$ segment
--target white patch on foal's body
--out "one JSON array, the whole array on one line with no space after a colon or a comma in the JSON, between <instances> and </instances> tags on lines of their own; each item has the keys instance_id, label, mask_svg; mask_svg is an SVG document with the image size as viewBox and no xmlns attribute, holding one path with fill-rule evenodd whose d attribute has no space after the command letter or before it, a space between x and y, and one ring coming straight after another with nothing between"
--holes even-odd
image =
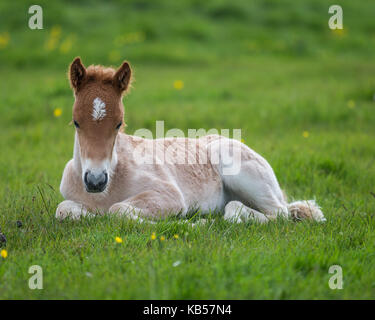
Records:
<instances>
[{"instance_id":1,"label":"white patch on foal's body","mask_svg":"<svg viewBox=\"0 0 375 320\"><path fill-rule=\"evenodd\" d=\"M94 99L93 104L93 109L92 116L95 121L102 120L106 115L106 104L98 97Z\"/></svg>"}]
</instances>

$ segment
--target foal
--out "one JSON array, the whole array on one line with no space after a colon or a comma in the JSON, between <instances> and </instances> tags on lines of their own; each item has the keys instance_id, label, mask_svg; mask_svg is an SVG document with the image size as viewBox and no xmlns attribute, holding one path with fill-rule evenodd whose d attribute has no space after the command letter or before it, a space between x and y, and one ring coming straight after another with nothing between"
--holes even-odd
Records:
<instances>
[{"instance_id":1,"label":"foal","mask_svg":"<svg viewBox=\"0 0 375 320\"><path fill-rule=\"evenodd\" d=\"M277 216L324 221L323 213L313 200L295 202L288 204L272 169L266 160L241 142L216 135L210 135L197 139L180 138L148 139L128 135L122 132L124 127L123 119L124 115L122 97L129 87L132 73L128 63L124 62L118 70L96 66L90 66L86 69L78 57L70 65L69 75L71 86L74 92L73 121L76 128L73 159L68 162L64 170L60 188L61 193L66 200L60 203L56 211L56 217L62 219L69 217L75 219L93 213L114 213L142 221L142 218L156 219L178 214L186 215L189 211L198 210L204 213L213 210L225 210L224 218L234 222L241 222L251 220L262 223L275 219Z\"/></svg>"}]
</instances>

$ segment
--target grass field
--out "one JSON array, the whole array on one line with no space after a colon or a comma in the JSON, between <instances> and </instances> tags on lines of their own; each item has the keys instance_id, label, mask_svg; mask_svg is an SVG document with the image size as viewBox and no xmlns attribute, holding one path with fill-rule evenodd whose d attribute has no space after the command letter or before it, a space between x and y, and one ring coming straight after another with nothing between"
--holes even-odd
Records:
<instances>
[{"instance_id":1,"label":"grass field","mask_svg":"<svg viewBox=\"0 0 375 320\"><path fill-rule=\"evenodd\" d=\"M1 249L7 252L7 258L0 257L0 299L351 299L373 299L375 294L375 75L373 55L375 48L375 3L371 1L334 1L344 9L344 31L333 31L328 28L328 1L174 1L144 1L64 2L39 1L44 13L44 30L30 30L27 26L29 1L0 2L0 151L0 227L7 240ZM129 135L139 128L155 129L155 120L165 120L165 129L180 128L186 133L189 128L241 129L244 142L265 157L273 167L282 187L292 199L317 199L327 219L326 224L278 221L267 225L226 223L221 216L212 216L206 225L194 228L176 223L173 219L150 225L107 216L98 218L58 222L54 217L56 206L63 199L58 190L64 164L72 157L74 126L70 125L73 98L66 75L68 65L78 54L86 65L93 63L118 66L125 59L129 60L135 72L133 90L124 100ZM44 290L29 290L28 270L33 264L43 267ZM328 285L330 265L340 265L343 270L343 290L331 290ZM184 82L181 91L173 87L176 80ZM115 237L121 237L124 243L115 243ZM151 239L153 231L157 238Z\"/></svg>"}]
</instances>

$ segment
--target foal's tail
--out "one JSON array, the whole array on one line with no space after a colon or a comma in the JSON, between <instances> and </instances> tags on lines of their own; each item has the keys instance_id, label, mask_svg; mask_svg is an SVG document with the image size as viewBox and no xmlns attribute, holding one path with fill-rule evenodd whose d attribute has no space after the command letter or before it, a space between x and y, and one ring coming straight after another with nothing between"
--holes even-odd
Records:
<instances>
[{"instance_id":1,"label":"foal's tail","mask_svg":"<svg viewBox=\"0 0 375 320\"><path fill-rule=\"evenodd\" d=\"M321 222L325 222L326 220L321 209L315 201L316 200L300 200L302 201L297 201L290 203L287 205L288 211L289 212L292 219L297 220L302 220L306 219L313 220Z\"/></svg>"}]
</instances>

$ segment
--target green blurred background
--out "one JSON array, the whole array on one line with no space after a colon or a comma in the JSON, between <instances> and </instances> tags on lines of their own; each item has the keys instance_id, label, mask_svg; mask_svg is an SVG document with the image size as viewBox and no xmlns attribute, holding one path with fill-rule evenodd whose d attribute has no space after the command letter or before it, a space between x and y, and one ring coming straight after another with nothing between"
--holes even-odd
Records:
<instances>
[{"instance_id":1,"label":"green blurred background","mask_svg":"<svg viewBox=\"0 0 375 320\"><path fill-rule=\"evenodd\" d=\"M259 56L266 57L279 56L285 58L298 59L302 58L319 59L334 57L347 58L358 55L363 59L371 57L374 47L374 1L340 1L332 3L324 0L311 1L243 0L224 1L220 0L207 1L191 0L171 1L167 0L153 1L140 0L128 1L38 1L44 12L44 30L29 30L28 25L28 7L35 2L22 0L14 2L4 1L0 4L1 20L1 66L20 68L64 68L77 55L84 57L87 63L118 64L125 58L137 65L183 65L204 66L218 64L224 59L236 64ZM328 7L333 4L342 4L344 11L344 30L333 32L328 28Z\"/></svg>"},{"instance_id":2,"label":"green blurred background","mask_svg":"<svg viewBox=\"0 0 375 320\"><path fill-rule=\"evenodd\" d=\"M0 2L0 63L1 73L0 132L2 153L0 170L3 181L14 182L21 188L25 182L38 181L42 176L54 186L58 185L63 165L70 156L74 129L68 125L71 119L72 94L67 79L67 69L74 57L81 56L85 65L96 64L119 66L124 59L130 61L135 75L134 89L124 100L129 134L140 128L155 129L155 120L165 120L166 129L178 127L186 132L188 128L241 128L244 141L266 156L279 158L285 147L289 155L306 143L302 136L309 135L310 147L301 153L307 153L307 166L311 167L322 144L326 144L326 153L319 153L323 158L322 171L327 166L333 170L344 170L347 142L352 140L358 148L363 144L363 160L368 156L375 123L374 101L375 85L374 77L375 65L371 60L375 45L374 1L339 1L344 10L344 30L329 30L329 1L198 1L193 0L171 1L142 1L41 1L37 3L43 8L44 30L29 30L28 25L30 1ZM46 165L45 158L54 155L54 160ZM269 153L276 143L279 153ZM314 140L320 148L314 151ZM330 152L341 157L332 158ZM5 164L13 162L11 169ZM16 175L21 170L24 176Z\"/></svg>"}]
</instances>

